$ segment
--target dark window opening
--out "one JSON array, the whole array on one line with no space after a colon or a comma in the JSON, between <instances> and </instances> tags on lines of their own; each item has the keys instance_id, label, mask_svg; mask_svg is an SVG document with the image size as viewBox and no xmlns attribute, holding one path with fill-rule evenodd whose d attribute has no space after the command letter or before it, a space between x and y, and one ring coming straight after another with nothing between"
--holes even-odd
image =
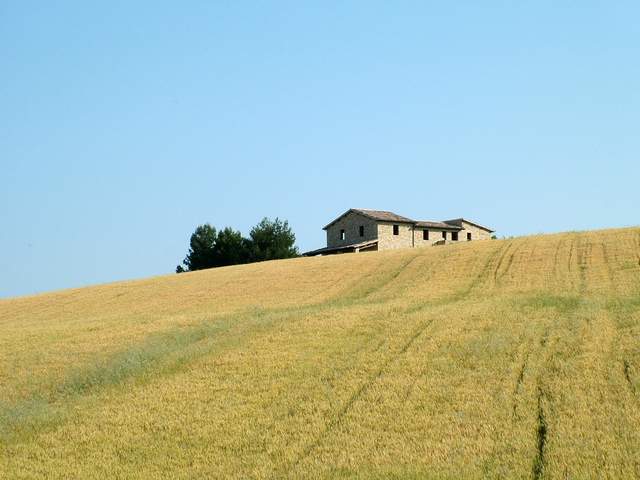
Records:
<instances>
[{"instance_id":1,"label":"dark window opening","mask_svg":"<svg viewBox=\"0 0 640 480\"><path fill-rule=\"evenodd\" d=\"M399 225L393 225L393 235L399 235Z\"/></svg>"},{"instance_id":2,"label":"dark window opening","mask_svg":"<svg viewBox=\"0 0 640 480\"><path fill-rule=\"evenodd\" d=\"M429 231L427 230L423 230L423 240L429 240Z\"/></svg>"},{"instance_id":3,"label":"dark window opening","mask_svg":"<svg viewBox=\"0 0 640 480\"><path fill-rule=\"evenodd\" d=\"M467 232L467 241L471 241L472 240L472 236L471 232Z\"/></svg>"},{"instance_id":4,"label":"dark window opening","mask_svg":"<svg viewBox=\"0 0 640 480\"><path fill-rule=\"evenodd\" d=\"M359 235L360 237L364 237L364 226L359 226Z\"/></svg>"},{"instance_id":5,"label":"dark window opening","mask_svg":"<svg viewBox=\"0 0 640 480\"><path fill-rule=\"evenodd\" d=\"M442 233L442 237L445 241L447 238L447 233L448 232L444 231Z\"/></svg>"},{"instance_id":6,"label":"dark window opening","mask_svg":"<svg viewBox=\"0 0 640 480\"><path fill-rule=\"evenodd\" d=\"M345 230L343 229L341 230L340 231L340 240L344 240L346 239Z\"/></svg>"},{"instance_id":7,"label":"dark window opening","mask_svg":"<svg viewBox=\"0 0 640 480\"><path fill-rule=\"evenodd\" d=\"M452 232L452 241L458 241L458 232Z\"/></svg>"}]
</instances>

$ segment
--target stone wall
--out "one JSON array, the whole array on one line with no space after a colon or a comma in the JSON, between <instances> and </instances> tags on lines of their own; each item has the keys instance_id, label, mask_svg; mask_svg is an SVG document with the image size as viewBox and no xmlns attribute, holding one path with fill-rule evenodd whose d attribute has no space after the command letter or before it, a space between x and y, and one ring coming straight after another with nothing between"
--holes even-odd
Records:
<instances>
[{"instance_id":1,"label":"stone wall","mask_svg":"<svg viewBox=\"0 0 640 480\"><path fill-rule=\"evenodd\" d=\"M443 239L442 233L444 230L433 228L426 228L429 232L429 239L424 241L423 236L423 231L425 228L418 227L415 231L415 239L414 243L415 247L421 247L432 246L434 242L439 241ZM447 236L446 238L447 242L451 241L451 231L447 231ZM458 236L460 240L464 240L462 236ZM464 239L466 239L465 235Z\"/></svg>"},{"instance_id":2,"label":"stone wall","mask_svg":"<svg viewBox=\"0 0 640 480\"><path fill-rule=\"evenodd\" d=\"M326 229L327 238L327 247L335 247L359 243L371 240L375 240L378 236L378 227L377 222L355 212L350 212L335 223ZM345 230L345 238L343 241L340 236L341 230ZM360 236L359 227L364 226L364 235Z\"/></svg>"},{"instance_id":3,"label":"stone wall","mask_svg":"<svg viewBox=\"0 0 640 480\"><path fill-rule=\"evenodd\" d=\"M413 226L410 224L402 223L380 222L378 224L378 241L379 239L378 249L382 250L402 248L411 248L414 246L413 241ZM398 235L393 235L393 226L398 224Z\"/></svg>"},{"instance_id":4,"label":"stone wall","mask_svg":"<svg viewBox=\"0 0 640 480\"><path fill-rule=\"evenodd\" d=\"M491 238L492 233L487 231L467 222L463 221L462 220L461 225L463 228L459 234L461 241L467 241L467 233L471 233L471 240L486 240Z\"/></svg>"}]
</instances>

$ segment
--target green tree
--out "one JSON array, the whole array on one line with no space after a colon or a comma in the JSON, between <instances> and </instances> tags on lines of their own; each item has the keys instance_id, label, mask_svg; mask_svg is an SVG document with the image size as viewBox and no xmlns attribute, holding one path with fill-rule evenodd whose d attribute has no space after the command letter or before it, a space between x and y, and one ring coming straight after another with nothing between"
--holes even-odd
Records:
<instances>
[{"instance_id":1,"label":"green tree","mask_svg":"<svg viewBox=\"0 0 640 480\"><path fill-rule=\"evenodd\" d=\"M214 267L232 265L265 260L291 258L299 255L298 250L295 246L295 236L287 222L277 218L273 221L265 217L260 223L253 227L248 238L243 238L240 232L228 227L218 232L212 225L206 224L198 226L190 238L190 248L182 264L176 266L176 273L205 269Z\"/></svg>"},{"instance_id":2,"label":"green tree","mask_svg":"<svg viewBox=\"0 0 640 480\"><path fill-rule=\"evenodd\" d=\"M299 252L295 244L295 236L286 220L281 220L277 218L273 221L265 217L260 223L253 227L250 233L250 237L247 242L249 251L250 261L259 261L277 259L291 258L299 256Z\"/></svg>"},{"instance_id":3,"label":"green tree","mask_svg":"<svg viewBox=\"0 0 640 480\"><path fill-rule=\"evenodd\" d=\"M216 247L217 233L215 227L209 224L205 224L197 227L190 239L190 247L188 253L183 262L188 271L192 271L210 268L216 266ZM179 265L176 270L179 273L181 266Z\"/></svg>"},{"instance_id":4,"label":"green tree","mask_svg":"<svg viewBox=\"0 0 640 480\"><path fill-rule=\"evenodd\" d=\"M248 246L246 240L242 236L240 232L236 231L229 227L227 227L218 233L215 248L215 252L216 266L222 266L239 264L249 262L249 257Z\"/></svg>"}]
</instances>

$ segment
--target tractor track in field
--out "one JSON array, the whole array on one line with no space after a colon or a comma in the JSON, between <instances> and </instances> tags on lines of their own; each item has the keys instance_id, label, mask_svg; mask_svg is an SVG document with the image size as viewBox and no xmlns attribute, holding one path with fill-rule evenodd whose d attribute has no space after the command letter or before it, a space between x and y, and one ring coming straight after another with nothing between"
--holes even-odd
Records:
<instances>
[{"instance_id":1,"label":"tractor track in field","mask_svg":"<svg viewBox=\"0 0 640 480\"><path fill-rule=\"evenodd\" d=\"M499 280L500 276L500 269L504 260L507 256L514 242L510 241L505 248L503 248L500 255L494 270L493 275L494 283L497 284ZM511 259L512 261L512 256Z\"/></svg>"},{"instance_id":2,"label":"tractor track in field","mask_svg":"<svg viewBox=\"0 0 640 480\"><path fill-rule=\"evenodd\" d=\"M640 266L640 232L638 232L636 236L637 249L636 254L637 254L638 266Z\"/></svg>"},{"instance_id":3,"label":"tractor track in field","mask_svg":"<svg viewBox=\"0 0 640 480\"><path fill-rule=\"evenodd\" d=\"M399 277L401 273L413 263L421 257L418 253L406 261L404 262L397 268L390 273L387 278L385 278L379 283L372 285L369 289L365 290L362 294L355 297L351 300L365 300L373 294L383 289L389 285Z\"/></svg>"},{"instance_id":4,"label":"tractor track in field","mask_svg":"<svg viewBox=\"0 0 640 480\"><path fill-rule=\"evenodd\" d=\"M514 247L509 255L504 268L502 272L498 272L497 268L494 276L496 283L502 283L502 281L507 275L512 267L515 256L522 248L522 243L519 243ZM506 253L505 256L506 258Z\"/></svg>"},{"instance_id":5,"label":"tractor track in field","mask_svg":"<svg viewBox=\"0 0 640 480\"><path fill-rule=\"evenodd\" d=\"M566 244L566 240L563 238L556 243L556 249L553 255L553 268L552 266L553 277L552 278L559 283L561 282L563 273L560 269L560 253Z\"/></svg>"},{"instance_id":6,"label":"tractor track in field","mask_svg":"<svg viewBox=\"0 0 640 480\"><path fill-rule=\"evenodd\" d=\"M412 393L419 378L424 377L427 370L427 366L423 366L423 367L419 369L418 373L412 376L411 382L404 392L400 403L403 409Z\"/></svg>"},{"instance_id":7,"label":"tractor track in field","mask_svg":"<svg viewBox=\"0 0 640 480\"><path fill-rule=\"evenodd\" d=\"M415 255L407 261L403 263L400 267L393 272L387 280L387 281L378 286L374 291L378 291L387 286L397 279L405 270L407 268L421 257L420 255ZM368 294L374 293L372 291Z\"/></svg>"},{"instance_id":8,"label":"tractor track in field","mask_svg":"<svg viewBox=\"0 0 640 480\"><path fill-rule=\"evenodd\" d=\"M535 451L532 462L531 475L534 480L539 480L546 476L548 461L549 426L553 403L549 390L545 383L545 373L549 372L554 355L557 351L558 336L549 337L551 326L547 326L539 341L541 358L540 369L536 382L537 386L535 434ZM591 250L580 245L576 248L577 256L577 261L582 271L587 263ZM579 315L580 303L562 314L563 318Z\"/></svg>"},{"instance_id":9,"label":"tractor track in field","mask_svg":"<svg viewBox=\"0 0 640 480\"><path fill-rule=\"evenodd\" d=\"M415 257L412 261L407 263L403 269L392 279L384 286L389 286L393 281L398 279L404 270L414 264L414 260L421 260L421 263L416 266L420 267L420 271L421 281L427 281L431 279L441 265L451 257L451 250L449 250L444 252L439 258L433 259L428 258L422 255ZM404 280L399 282L397 286L394 286L394 296L402 296L407 290L413 286L411 282Z\"/></svg>"},{"instance_id":10,"label":"tractor track in field","mask_svg":"<svg viewBox=\"0 0 640 480\"><path fill-rule=\"evenodd\" d=\"M582 296L586 293L587 289L587 271L589 267L589 260L591 256L592 250L592 244L580 241L577 247L576 257L579 270L579 292Z\"/></svg>"},{"instance_id":11,"label":"tractor track in field","mask_svg":"<svg viewBox=\"0 0 640 480\"><path fill-rule=\"evenodd\" d=\"M525 353L513 391L513 401L512 412L515 419L520 419L520 416L518 412L518 400L523 387L525 375L529 367L529 359L532 353L533 349L528 349ZM544 351L548 341L549 329L547 326L542 334L538 342L540 351Z\"/></svg>"},{"instance_id":12,"label":"tractor track in field","mask_svg":"<svg viewBox=\"0 0 640 480\"><path fill-rule=\"evenodd\" d=\"M615 293L617 289L615 281L615 273L612 265L610 253L607 246L606 246L605 242L602 242L601 245L604 261L610 286Z\"/></svg>"},{"instance_id":13,"label":"tractor track in field","mask_svg":"<svg viewBox=\"0 0 640 480\"><path fill-rule=\"evenodd\" d=\"M492 264L496 258L504 255L504 251L509 247L510 243L494 249L493 251L489 253L480 271L472 279L466 288L464 288L456 295L459 297L467 297L470 293L481 285L482 279L489 277L489 273L491 270Z\"/></svg>"},{"instance_id":14,"label":"tractor track in field","mask_svg":"<svg viewBox=\"0 0 640 480\"><path fill-rule=\"evenodd\" d=\"M548 439L548 416L547 409L544 404L549 402L548 396L543 386L541 373L538 378L537 383L537 408L536 431L536 448L532 468L532 477L536 480L542 478L547 461L546 454L546 447ZM546 368L552 354L548 351L550 347L547 347L549 340L549 328L546 328L540 339L540 346L544 353L543 368Z\"/></svg>"},{"instance_id":15,"label":"tractor track in field","mask_svg":"<svg viewBox=\"0 0 640 480\"><path fill-rule=\"evenodd\" d=\"M630 390L633 395L633 396L637 398L638 393L634 384L631 377L631 366L628 360L624 359L622 363L623 363L623 373Z\"/></svg>"},{"instance_id":16,"label":"tractor track in field","mask_svg":"<svg viewBox=\"0 0 640 480\"><path fill-rule=\"evenodd\" d=\"M564 245L564 239L562 239L557 242L556 247L554 254L553 267L553 278L557 278L558 276L559 256L561 249Z\"/></svg>"},{"instance_id":17,"label":"tractor track in field","mask_svg":"<svg viewBox=\"0 0 640 480\"><path fill-rule=\"evenodd\" d=\"M324 430L319 434L315 440L305 447L303 451L290 466L290 469L294 468L311 455L311 454L342 421L355 404L382 376L387 368L393 363L401 358L416 341L429 327L434 322L430 320L423 323L413 332L396 353L389 356L374 373L359 386L351 395L344 404L326 424Z\"/></svg>"},{"instance_id":18,"label":"tractor track in field","mask_svg":"<svg viewBox=\"0 0 640 480\"><path fill-rule=\"evenodd\" d=\"M567 263L569 273L570 271L571 273L573 269L572 266L574 252L576 244L576 238L575 236L571 239L570 244L570 246Z\"/></svg>"},{"instance_id":19,"label":"tractor track in field","mask_svg":"<svg viewBox=\"0 0 640 480\"><path fill-rule=\"evenodd\" d=\"M538 386L537 405L537 417L536 440L536 456L535 456L532 468L532 475L535 480L539 480L542 476L544 472L546 461L547 427L546 411L544 407L544 402L546 398L546 394L540 385Z\"/></svg>"},{"instance_id":20,"label":"tractor track in field","mask_svg":"<svg viewBox=\"0 0 640 480\"><path fill-rule=\"evenodd\" d=\"M416 385L418 378L422 376L424 372L424 369L420 371L418 375L413 376L412 380L409 386L406 388L401 401L402 408L404 408Z\"/></svg>"},{"instance_id":21,"label":"tractor track in field","mask_svg":"<svg viewBox=\"0 0 640 480\"><path fill-rule=\"evenodd\" d=\"M524 380L525 371L526 371L529 358L531 352L528 350L525 355L524 359L521 366L514 390L513 394L514 398L513 407L512 406L513 412L513 417L519 418L517 410L517 399L521 391Z\"/></svg>"},{"instance_id":22,"label":"tractor track in field","mask_svg":"<svg viewBox=\"0 0 640 480\"><path fill-rule=\"evenodd\" d=\"M321 305L326 305L332 302L341 300L345 301L349 304L357 302L366 302L369 296L382 289L396 279L402 272L408 266L420 256L414 255L390 272L381 275L375 271L363 277L365 282L371 278L375 278L373 282L369 282L371 285L365 285L361 291L354 292L350 295L344 297L344 291L340 291L328 299L318 303ZM331 286L345 281L341 278L332 284ZM352 289L357 286L357 282L346 289L347 290ZM379 281L375 281L378 276L382 277Z\"/></svg>"},{"instance_id":23,"label":"tractor track in field","mask_svg":"<svg viewBox=\"0 0 640 480\"><path fill-rule=\"evenodd\" d=\"M547 325L542 332L535 345L525 353L514 387L512 411L513 418L517 421L522 421L523 417L518 411L518 403L529 367L529 362L532 356L540 358L540 370L536 377L536 387L537 391L536 398L535 443L535 447L531 469L531 475L534 480L540 480L543 476L547 461L548 426L549 410L549 397L543 382L543 376L553 355L554 347L549 337L551 326Z\"/></svg>"}]
</instances>

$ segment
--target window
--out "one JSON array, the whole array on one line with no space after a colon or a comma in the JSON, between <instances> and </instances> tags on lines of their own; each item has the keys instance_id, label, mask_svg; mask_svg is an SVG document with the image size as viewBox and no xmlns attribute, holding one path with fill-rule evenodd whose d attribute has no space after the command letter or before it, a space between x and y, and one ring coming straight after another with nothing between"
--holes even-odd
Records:
<instances>
[{"instance_id":1,"label":"window","mask_svg":"<svg viewBox=\"0 0 640 480\"><path fill-rule=\"evenodd\" d=\"M471 232L467 232L467 241L471 241L472 240L472 236Z\"/></svg>"},{"instance_id":2,"label":"window","mask_svg":"<svg viewBox=\"0 0 640 480\"><path fill-rule=\"evenodd\" d=\"M423 240L429 240L429 231L427 230L423 230Z\"/></svg>"},{"instance_id":3,"label":"window","mask_svg":"<svg viewBox=\"0 0 640 480\"><path fill-rule=\"evenodd\" d=\"M445 241L447 238L447 233L448 232L444 231L442 233L442 237Z\"/></svg>"},{"instance_id":4,"label":"window","mask_svg":"<svg viewBox=\"0 0 640 480\"><path fill-rule=\"evenodd\" d=\"M346 238L345 231L346 230L342 229L340 231L340 240L345 240Z\"/></svg>"},{"instance_id":5,"label":"window","mask_svg":"<svg viewBox=\"0 0 640 480\"><path fill-rule=\"evenodd\" d=\"M359 226L359 235L360 237L364 237L364 226Z\"/></svg>"},{"instance_id":6,"label":"window","mask_svg":"<svg viewBox=\"0 0 640 480\"><path fill-rule=\"evenodd\" d=\"M458 241L458 232L453 232L451 233L452 239L452 241Z\"/></svg>"},{"instance_id":7,"label":"window","mask_svg":"<svg viewBox=\"0 0 640 480\"><path fill-rule=\"evenodd\" d=\"M399 235L399 225L393 225L393 235Z\"/></svg>"}]
</instances>

